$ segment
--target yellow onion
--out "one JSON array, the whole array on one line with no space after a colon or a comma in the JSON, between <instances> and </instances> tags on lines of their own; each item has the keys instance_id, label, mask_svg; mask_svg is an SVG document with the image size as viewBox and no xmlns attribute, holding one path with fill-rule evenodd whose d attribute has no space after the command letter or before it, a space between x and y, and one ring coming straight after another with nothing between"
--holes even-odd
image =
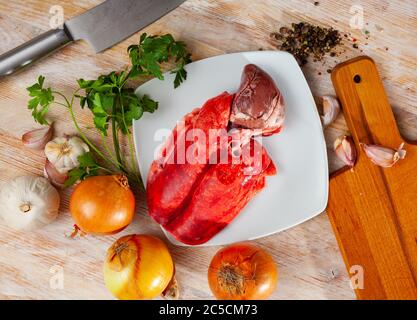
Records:
<instances>
[{"instance_id":1,"label":"yellow onion","mask_svg":"<svg viewBox=\"0 0 417 320\"><path fill-rule=\"evenodd\" d=\"M216 298L222 300L257 300L266 299L272 294L276 287L278 276L278 272L277 267L272 257L263 249L254 245L246 243L237 243L224 248L218 251L213 258L210 264L208 272L208 280L210 289Z\"/></svg>"},{"instance_id":2,"label":"yellow onion","mask_svg":"<svg viewBox=\"0 0 417 320\"><path fill-rule=\"evenodd\" d=\"M108 250L103 271L106 286L113 295L119 299L126 300L141 299L152 299L162 294L169 284L174 275L174 264L168 249L163 241L155 237L147 235L129 235L119 238Z\"/></svg>"}]
</instances>

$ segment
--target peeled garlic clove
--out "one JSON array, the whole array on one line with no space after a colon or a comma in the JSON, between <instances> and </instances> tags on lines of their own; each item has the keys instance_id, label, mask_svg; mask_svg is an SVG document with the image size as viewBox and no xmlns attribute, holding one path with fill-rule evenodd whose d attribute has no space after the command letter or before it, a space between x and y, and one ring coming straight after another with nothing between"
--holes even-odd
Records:
<instances>
[{"instance_id":1,"label":"peeled garlic clove","mask_svg":"<svg viewBox=\"0 0 417 320\"><path fill-rule=\"evenodd\" d=\"M24 145L29 148L37 150L41 150L44 148L48 141L50 141L52 137L52 126L51 126L35 129L24 133L21 139Z\"/></svg>"},{"instance_id":2,"label":"peeled garlic clove","mask_svg":"<svg viewBox=\"0 0 417 320\"><path fill-rule=\"evenodd\" d=\"M357 156L356 148L354 143L352 137L344 135L336 139L334 143L334 150L338 158L344 162L347 165L352 168L355 164Z\"/></svg>"},{"instance_id":3,"label":"peeled garlic clove","mask_svg":"<svg viewBox=\"0 0 417 320\"><path fill-rule=\"evenodd\" d=\"M59 188L63 188L64 186L65 181L69 178L67 174L60 173L52 164L47 158L46 160L44 170L44 176L55 186Z\"/></svg>"},{"instance_id":4,"label":"peeled garlic clove","mask_svg":"<svg viewBox=\"0 0 417 320\"><path fill-rule=\"evenodd\" d=\"M321 116L322 122L324 127L326 127L330 125L337 117L340 112L340 105L336 97L330 96L323 96L322 98L323 110L323 116Z\"/></svg>"},{"instance_id":5,"label":"peeled garlic clove","mask_svg":"<svg viewBox=\"0 0 417 320\"><path fill-rule=\"evenodd\" d=\"M404 143L400 145L399 149L396 150L377 145L361 143L360 144L368 158L375 164L382 167L388 168L393 166L397 162L401 159L404 159L407 151L403 149Z\"/></svg>"}]
</instances>

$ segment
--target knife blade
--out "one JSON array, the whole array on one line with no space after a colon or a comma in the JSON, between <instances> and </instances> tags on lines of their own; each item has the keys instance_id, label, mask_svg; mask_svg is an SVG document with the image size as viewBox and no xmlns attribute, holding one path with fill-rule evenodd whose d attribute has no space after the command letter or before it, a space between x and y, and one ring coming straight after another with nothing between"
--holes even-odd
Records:
<instances>
[{"instance_id":1,"label":"knife blade","mask_svg":"<svg viewBox=\"0 0 417 320\"><path fill-rule=\"evenodd\" d=\"M73 41L84 40L90 44L96 53L100 52L114 45L155 21L176 8L186 0L108 0L93 8L65 22L63 28L51 30L8 52L0 56L0 76L8 75L21 68L62 47Z\"/></svg>"},{"instance_id":2,"label":"knife blade","mask_svg":"<svg viewBox=\"0 0 417 320\"><path fill-rule=\"evenodd\" d=\"M108 0L88 11L67 21L65 25L73 40L78 40L82 39L90 43L97 53L112 46L153 22L177 7L186 0Z\"/></svg>"}]
</instances>

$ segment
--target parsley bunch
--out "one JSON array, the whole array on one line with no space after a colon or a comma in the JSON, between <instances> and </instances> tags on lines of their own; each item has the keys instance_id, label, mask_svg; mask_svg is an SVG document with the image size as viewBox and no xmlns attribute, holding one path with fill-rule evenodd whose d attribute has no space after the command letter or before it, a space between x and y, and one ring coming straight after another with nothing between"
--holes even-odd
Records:
<instances>
[{"instance_id":1,"label":"parsley bunch","mask_svg":"<svg viewBox=\"0 0 417 320\"><path fill-rule=\"evenodd\" d=\"M120 130L123 134L127 134L133 120L138 120L144 112L149 112L153 113L157 108L158 104L147 96L140 97L135 94L133 89L124 87L127 79L127 74L124 70L119 74L112 72L107 75L102 75L96 80L91 80L87 81L81 78L77 81L80 88L85 90L85 95L79 96L80 100L80 104L83 109L86 105L90 109L94 116L94 122L95 126L103 135L107 135L107 131L111 117L115 122L116 128Z\"/></svg>"},{"instance_id":2,"label":"parsley bunch","mask_svg":"<svg viewBox=\"0 0 417 320\"><path fill-rule=\"evenodd\" d=\"M132 88L127 87L127 80L141 76L154 76L163 81L162 64L172 60L176 63L171 73L175 74L174 87L176 88L188 77L184 66L191 61L191 55L186 51L186 46L183 42L177 41L169 34L158 36L150 36L142 34L138 45L133 45L128 48L131 65L130 69L119 72L114 71L106 75L100 75L97 79L91 80L77 79L78 87L69 99L60 92L44 87L45 78L39 75L38 82L27 88L31 98L27 104L35 121L41 124L49 124L45 118L49 109L52 104L62 105L68 109L72 120L79 135L90 147L90 152L79 157L79 167L70 171L66 186L70 185L91 175L98 175L102 170L109 173L120 172L126 175L132 180L143 186L134 153L133 141L131 129L134 120L140 119L145 111L152 113L158 108L158 103L147 96L137 96ZM79 100L80 108L88 108L93 116L94 125L102 137L102 146L105 152L101 151L83 132L79 126L75 116L74 109L75 98ZM120 134L127 136L130 150L130 166L122 153L119 142ZM113 148L108 147L105 137L111 129ZM105 162L107 166L100 165L98 159ZM56 96L61 97L60 101L56 100Z\"/></svg>"},{"instance_id":3,"label":"parsley bunch","mask_svg":"<svg viewBox=\"0 0 417 320\"><path fill-rule=\"evenodd\" d=\"M161 80L164 80L161 68L161 64L169 61L173 57L176 66L170 73L175 74L174 87L176 88L187 78L187 73L183 66L191 62L191 54L187 52L185 43L175 40L172 35L168 34L160 36L149 36L145 33L141 35L139 45L132 45L128 47L128 51L132 64L131 76L135 76L139 75L146 76L154 76Z\"/></svg>"}]
</instances>

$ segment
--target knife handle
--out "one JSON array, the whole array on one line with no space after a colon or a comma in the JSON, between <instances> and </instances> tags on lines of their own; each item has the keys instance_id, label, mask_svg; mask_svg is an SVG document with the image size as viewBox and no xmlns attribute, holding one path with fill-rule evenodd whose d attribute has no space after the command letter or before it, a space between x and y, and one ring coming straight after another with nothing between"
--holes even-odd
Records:
<instances>
[{"instance_id":1,"label":"knife handle","mask_svg":"<svg viewBox=\"0 0 417 320\"><path fill-rule=\"evenodd\" d=\"M63 29L54 29L44 33L29 41L7 52L0 56L0 77L8 75L35 61L60 48L72 41L72 40L68 33Z\"/></svg>"}]
</instances>

